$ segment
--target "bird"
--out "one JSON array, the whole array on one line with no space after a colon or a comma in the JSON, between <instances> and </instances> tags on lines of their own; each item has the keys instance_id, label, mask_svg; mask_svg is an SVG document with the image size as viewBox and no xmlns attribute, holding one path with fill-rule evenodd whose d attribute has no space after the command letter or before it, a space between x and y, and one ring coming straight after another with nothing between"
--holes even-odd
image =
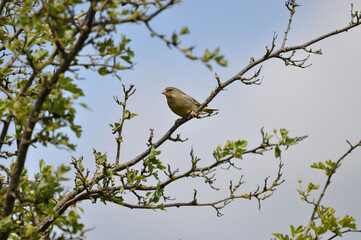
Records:
<instances>
[{"instance_id":1,"label":"bird","mask_svg":"<svg viewBox=\"0 0 361 240\"><path fill-rule=\"evenodd\" d=\"M177 115L183 118L187 117L189 115L195 116L194 112L201 104L196 100L190 96L186 94L180 90L174 87L166 87L162 93L166 96L168 105L171 110ZM203 108L200 113L206 113L211 114L216 111L220 111L217 109Z\"/></svg>"}]
</instances>

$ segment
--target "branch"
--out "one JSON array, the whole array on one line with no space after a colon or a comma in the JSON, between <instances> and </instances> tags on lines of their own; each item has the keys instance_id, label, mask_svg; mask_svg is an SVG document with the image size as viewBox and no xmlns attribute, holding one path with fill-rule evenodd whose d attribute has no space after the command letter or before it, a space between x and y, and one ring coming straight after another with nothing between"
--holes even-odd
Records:
<instances>
[{"instance_id":1,"label":"branch","mask_svg":"<svg viewBox=\"0 0 361 240\"><path fill-rule=\"evenodd\" d=\"M251 59L250 63L237 74L219 85L203 103L193 112L196 114L198 113L212 101L220 92L222 90L229 85L234 82L238 80L242 80L243 75L244 75L250 70L269 59L274 58L282 58L281 54L291 52L298 50L306 50L306 48L314 44L332 36L348 31L357 26L361 25L361 13L355 12L354 14L352 11L352 19L356 19L356 22L352 21L349 25L343 28L329 32L314 39L309 41L302 44L289 47L282 47L275 51L269 51L261 58L257 60ZM316 51L311 53L320 54L320 51ZM300 64L295 64L293 65L297 66ZM303 64L300 65L303 66Z\"/></svg>"},{"instance_id":2,"label":"branch","mask_svg":"<svg viewBox=\"0 0 361 240\"><path fill-rule=\"evenodd\" d=\"M20 51L15 50L13 53L12 57L9 60L1 69L1 72L5 72L5 70L11 67L12 67L13 64L17 59L20 53L18 52Z\"/></svg>"},{"instance_id":3,"label":"branch","mask_svg":"<svg viewBox=\"0 0 361 240\"><path fill-rule=\"evenodd\" d=\"M162 7L160 8L156 11L150 15L149 16L148 15L146 19L141 19L147 21L147 22L149 21L159 14L166 9L179 2L181 0L170 0L169 2L164 5L160 6ZM159 1L158 3L160 3Z\"/></svg>"},{"instance_id":4,"label":"branch","mask_svg":"<svg viewBox=\"0 0 361 240\"><path fill-rule=\"evenodd\" d=\"M139 2L126 0L122 0L121 2L120 0L120 4L125 5L129 5L127 4L134 6L138 6L136 7L147 5L145 6L149 5L152 5L161 4L161 1L157 0L156 1L144 2Z\"/></svg>"},{"instance_id":5,"label":"branch","mask_svg":"<svg viewBox=\"0 0 361 240\"><path fill-rule=\"evenodd\" d=\"M191 152L191 166L189 170L181 174L177 174L180 170L171 171L170 165L164 173L169 179L160 182L156 185L150 186L143 185L137 180L135 184L123 181L127 179L127 174L132 175L131 179L138 176L147 177L152 176L152 170L148 171L144 168L139 175L138 170L133 171L127 168L127 173L123 174L113 174L120 177L121 185L109 187L105 182L109 182L110 178L108 173L103 182L103 186L97 183L97 189L90 190L90 187L87 185L81 188L82 192L71 198L66 204L70 205L85 199L89 199L93 201L98 198L106 199L118 204L130 207L134 206L128 203L124 204L123 197L124 191L131 191L138 199L138 203L137 208L158 209L162 209L166 207L191 205L192 206L211 206L217 210L217 215L221 215L219 211L233 200L231 199L243 198L247 199L256 198L261 208L261 201L271 196L278 186L284 182L281 170L283 166L282 160L280 161L277 175L273 181L272 185L268 186L269 177L265 178L263 188L259 187L253 192L241 194L235 194L236 190L244 183L241 176L238 183L234 186L231 180L229 187L230 191L229 197L218 200L216 205L214 202L210 203L204 203L200 204L195 200L186 203L158 204L158 201L154 202L151 200L148 201L149 193L144 196L136 192L144 192L154 191L160 193L171 183L187 177L198 178L203 178L205 182L209 184L212 189L219 190L212 185L216 181L214 173L217 167L224 164L228 164L240 170L231 161L235 156L231 154L228 158L219 159L215 157L216 161L208 166L197 168L197 163L201 160L193 155L193 148ZM261 154L260 147L265 151L272 149L276 144L269 144L270 137L262 131L262 144L257 148L244 152L244 154L251 153ZM295 137L297 138L287 138L287 141L283 138L279 140L285 145L300 141L304 138ZM106 159L102 165L107 166ZM171 199L163 196L165 201ZM120 193L122 196L115 196ZM236 158L241 158L238 154ZM159 182L158 173L156 175ZM82 190L86 188L86 193ZM114 182L114 178L110 181ZM144 180L143 182L148 182Z\"/></svg>"},{"instance_id":6,"label":"branch","mask_svg":"<svg viewBox=\"0 0 361 240\"><path fill-rule=\"evenodd\" d=\"M7 135L8 129L13 116L11 115L9 115L3 122L4 125L3 126L0 136L0 149L1 151L3 144L6 142L4 141Z\"/></svg>"},{"instance_id":7,"label":"branch","mask_svg":"<svg viewBox=\"0 0 361 240\"><path fill-rule=\"evenodd\" d=\"M349 150L345 153L337 160L335 165L332 170L330 174L329 174L325 184L318 199L315 203L313 203L314 206L309 223L303 235L306 236L311 228L310 228L312 223L316 218L316 213L324 196L327 189L331 182L331 180L332 176L336 173L336 169L341 166L341 161L350 154L355 149L361 146L361 140L355 145L353 145L347 141L350 146Z\"/></svg>"},{"instance_id":8,"label":"branch","mask_svg":"<svg viewBox=\"0 0 361 240\"><path fill-rule=\"evenodd\" d=\"M7 44L11 43L14 39L18 37L19 35L24 29L25 28L21 27L6 41L6 45ZM0 51L4 50L6 48L5 44L4 44L0 46ZM0 7L0 13L1 11L1 5ZM5 0L1 1L3 2Z\"/></svg>"},{"instance_id":9,"label":"branch","mask_svg":"<svg viewBox=\"0 0 361 240\"><path fill-rule=\"evenodd\" d=\"M58 81L60 75L64 73L68 69L70 65L72 60L76 57L77 53L81 50L83 44L92 30L92 25L95 14L95 10L93 8L97 2L93 1L87 14L86 19L86 23L84 31L80 35L70 52L67 59L63 59L60 65L54 72L52 76L49 81L43 85L40 89L32 110L28 118L25 129L20 142L18 150L17 158L11 175L12 177L7 190L4 207L2 215L4 217L9 216L13 211L14 204L15 200L15 193L19 185L20 181L21 174L23 170L32 134L34 127L38 120L38 116L47 97L50 93L54 84ZM0 240L7 239L10 232L0 232ZM38 225L40 225L46 220L44 220Z\"/></svg>"},{"instance_id":10,"label":"branch","mask_svg":"<svg viewBox=\"0 0 361 240\"><path fill-rule=\"evenodd\" d=\"M167 203L163 203L155 205L146 204L142 205L132 204L124 202L122 196L116 198L115 194L119 191L121 187L109 187L97 189L90 190L89 192L85 192L71 199L66 204L71 205L79 201L89 199L96 199L102 197L108 198L109 201L114 202L126 207L133 209L161 209L175 207L198 206L209 206L213 207L216 211L218 216L222 216L220 210L230 203L235 199L241 199L241 198L250 200L255 197L259 203L259 209L261 201L262 201L270 197L276 189L274 189L285 181L281 179L282 175L281 170L284 164L280 161L277 175L273 182L271 186L268 186L268 182L269 176L264 181L264 186L261 188L259 185L256 190L252 192L241 194L235 194L235 191L244 183L242 180L242 175L238 183L234 187L232 182L230 182L230 194L229 196L216 201L211 202L199 203L197 199L197 193L196 189L192 201L187 202ZM126 189L131 190L129 186L122 186Z\"/></svg>"},{"instance_id":11,"label":"branch","mask_svg":"<svg viewBox=\"0 0 361 240\"><path fill-rule=\"evenodd\" d=\"M122 130L126 119L130 119L131 116L126 116L128 110L126 110L126 107L127 101L131 95L132 96L135 93L136 89L133 90L134 86L134 85L131 84L127 90L123 84L124 99L123 103L122 101L121 103L117 97L114 97L114 99L118 105L121 105L123 109L122 114L122 116L119 122L119 126L116 130L117 133L118 131L118 137L116 138L117 146L117 151L115 163L115 167L119 165L120 152L121 142L123 141L122 138Z\"/></svg>"},{"instance_id":12,"label":"branch","mask_svg":"<svg viewBox=\"0 0 361 240\"><path fill-rule=\"evenodd\" d=\"M350 232L354 232L361 233L361 230L357 230L349 229L341 232L342 234ZM341 237L340 236L339 234L334 234L333 236L328 239L329 240L331 240L337 237Z\"/></svg>"},{"instance_id":13,"label":"branch","mask_svg":"<svg viewBox=\"0 0 361 240\"><path fill-rule=\"evenodd\" d=\"M156 1L158 4L158 9L154 12L148 15L144 13L136 11L134 11L132 15L127 17L123 19L116 18L106 19L102 19L94 23L94 26L101 26L104 28L108 25L112 25L124 23L143 21L144 22L148 22L151 20L163 11L169 8L179 2L181 0L170 0L165 5L161 4L161 1ZM136 8L138 8L138 6L128 1L127 0L127 4L131 4L132 5ZM149 2L148 4L151 5L155 5L153 6L157 5L152 3L154 2ZM78 17L83 15L81 14L77 15L79 16L75 16L75 18L80 18ZM147 3L143 2L142 5L147 6ZM106 5L106 1L103 5L105 7Z\"/></svg>"},{"instance_id":14,"label":"branch","mask_svg":"<svg viewBox=\"0 0 361 240\"><path fill-rule=\"evenodd\" d=\"M170 47L172 46L182 53L185 54L186 57L192 60L202 60L202 57L197 57L189 53L194 47L192 46L188 48L181 48L178 41L171 40L167 38L162 34L160 34L154 31L154 30L150 25L148 21L146 21L144 22L146 26L151 33L151 36L155 36L157 37L166 43L167 46Z\"/></svg>"},{"instance_id":15,"label":"branch","mask_svg":"<svg viewBox=\"0 0 361 240\"><path fill-rule=\"evenodd\" d=\"M0 14L2 15L4 8L7 2L9 2L9 0L1 0L0 5Z\"/></svg>"},{"instance_id":16,"label":"branch","mask_svg":"<svg viewBox=\"0 0 361 240\"><path fill-rule=\"evenodd\" d=\"M290 15L288 25L286 29L284 37L282 43L281 48L284 48L286 43L289 31L291 27L292 22L294 13L295 13L295 8L301 5L297 4L295 0L287 0L289 1L285 2L285 5L290 12Z\"/></svg>"}]
</instances>

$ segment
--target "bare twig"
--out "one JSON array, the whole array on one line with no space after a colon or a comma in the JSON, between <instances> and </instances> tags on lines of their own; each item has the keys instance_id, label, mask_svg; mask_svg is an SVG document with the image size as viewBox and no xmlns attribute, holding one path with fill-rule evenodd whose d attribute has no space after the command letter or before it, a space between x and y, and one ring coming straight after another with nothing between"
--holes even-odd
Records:
<instances>
[{"instance_id":1,"label":"bare twig","mask_svg":"<svg viewBox=\"0 0 361 240\"><path fill-rule=\"evenodd\" d=\"M133 91L134 85L130 85L128 89L127 90L123 84L124 100L125 101L121 102L119 101L117 97L114 97L114 99L117 103L117 104L122 106L123 110L122 112L122 116L119 122L119 126L117 130L118 134L118 137L116 138L117 144L117 151L115 163L115 166L119 166L120 150L122 139L122 130L126 119L130 118L130 116L126 116L127 112L126 107L127 101L131 95L133 95L135 92L135 88Z\"/></svg>"},{"instance_id":2,"label":"bare twig","mask_svg":"<svg viewBox=\"0 0 361 240\"><path fill-rule=\"evenodd\" d=\"M290 15L288 25L286 29L282 43L281 48L284 48L287 40L288 34L290 30L293 18L293 16L295 13L295 8L301 5L297 4L295 0L287 0L289 1L285 2L285 5L290 12Z\"/></svg>"},{"instance_id":3,"label":"bare twig","mask_svg":"<svg viewBox=\"0 0 361 240\"><path fill-rule=\"evenodd\" d=\"M361 230L358 230L348 229L346 230L341 232L342 234L350 232L357 233L361 233ZM337 237L341 237L340 236L339 234L335 234L331 237L327 239L330 240L331 240Z\"/></svg>"}]
</instances>

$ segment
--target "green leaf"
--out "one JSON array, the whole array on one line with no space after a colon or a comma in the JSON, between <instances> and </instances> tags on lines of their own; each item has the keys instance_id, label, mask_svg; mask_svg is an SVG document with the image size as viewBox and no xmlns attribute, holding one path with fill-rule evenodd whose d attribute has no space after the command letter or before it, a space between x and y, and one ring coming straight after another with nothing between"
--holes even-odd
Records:
<instances>
[{"instance_id":1,"label":"green leaf","mask_svg":"<svg viewBox=\"0 0 361 240\"><path fill-rule=\"evenodd\" d=\"M127 55L128 56L121 56L121 58L125 61L130 64L133 64L132 60L131 62L131 57Z\"/></svg>"},{"instance_id":2,"label":"green leaf","mask_svg":"<svg viewBox=\"0 0 361 240\"><path fill-rule=\"evenodd\" d=\"M59 168L58 166L58 169L59 175L62 175L70 171L71 169L71 167L69 166L63 165L65 164L61 164Z\"/></svg>"},{"instance_id":3,"label":"green leaf","mask_svg":"<svg viewBox=\"0 0 361 240\"><path fill-rule=\"evenodd\" d=\"M36 50L33 55L33 62L36 63L37 63L44 60L48 55L48 51L44 49L39 49L41 50Z\"/></svg>"},{"instance_id":4,"label":"green leaf","mask_svg":"<svg viewBox=\"0 0 361 240\"><path fill-rule=\"evenodd\" d=\"M1 219L0 220L0 231L4 232L8 230L6 229L8 229L14 225L13 223L12 216L13 215L10 215Z\"/></svg>"},{"instance_id":5,"label":"green leaf","mask_svg":"<svg viewBox=\"0 0 361 240\"><path fill-rule=\"evenodd\" d=\"M161 154L161 153L160 149L159 151L156 150L154 146L152 146L149 156L150 159L152 159L156 157L156 156Z\"/></svg>"},{"instance_id":6,"label":"green leaf","mask_svg":"<svg viewBox=\"0 0 361 240\"><path fill-rule=\"evenodd\" d=\"M247 147L248 143L247 141L241 140L243 141L239 140L235 142L234 145L236 149L235 148L234 156L235 158L242 159L242 154L246 151L245 147Z\"/></svg>"},{"instance_id":7,"label":"green leaf","mask_svg":"<svg viewBox=\"0 0 361 240\"><path fill-rule=\"evenodd\" d=\"M340 220L339 220L338 224L343 228L357 229L356 222L355 224L356 220L354 218L348 215L345 216L345 217Z\"/></svg>"},{"instance_id":8,"label":"green leaf","mask_svg":"<svg viewBox=\"0 0 361 240\"><path fill-rule=\"evenodd\" d=\"M106 67L101 67L98 69L98 73L103 76L109 74L109 72Z\"/></svg>"},{"instance_id":9,"label":"green leaf","mask_svg":"<svg viewBox=\"0 0 361 240\"><path fill-rule=\"evenodd\" d=\"M280 158L281 156L281 152L282 152L278 144L275 146L275 156L276 158Z\"/></svg>"},{"instance_id":10,"label":"green leaf","mask_svg":"<svg viewBox=\"0 0 361 240\"><path fill-rule=\"evenodd\" d=\"M224 56L219 56L215 58L216 62L220 65L225 67L226 66L228 65L228 61L224 59Z\"/></svg>"},{"instance_id":11,"label":"green leaf","mask_svg":"<svg viewBox=\"0 0 361 240\"><path fill-rule=\"evenodd\" d=\"M180 31L179 34L181 35L185 35L190 33L189 29L185 26L183 26Z\"/></svg>"},{"instance_id":12,"label":"green leaf","mask_svg":"<svg viewBox=\"0 0 361 240\"><path fill-rule=\"evenodd\" d=\"M86 103L79 103L80 106L88 110L92 110L91 109L89 106L88 107Z\"/></svg>"},{"instance_id":13,"label":"green leaf","mask_svg":"<svg viewBox=\"0 0 361 240\"><path fill-rule=\"evenodd\" d=\"M211 52L207 49L206 48L203 56L203 59L201 59L205 62L207 62L211 59L212 55Z\"/></svg>"},{"instance_id":14,"label":"green leaf","mask_svg":"<svg viewBox=\"0 0 361 240\"><path fill-rule=\"evenodd\" d=\"M311 182L310 182L307 188L307 191L308 193L314 190L316 190L320 188L320 185L316 185Z\"/></svg>"},{"instance_id":15,"label":"green leaf","mask_svg":"<svg viewBox=\"0 0 361 240\"><path fill-rule=\"evenodd\" d=\"M41 172L43 170L45 165L45 162L42 158L39 162L39 167Z\"/></svg>"},{"instance_id":16,"label":"green leaf","mask_svg":"<svg viewBox=\"0 0 361 240\"><path fill-rule=\"evenodd\" d=\"M173 33L172 37L172 41L173 45L177 46L178 44L178 35L175 33Z\"/></svg>"},{"instance_id":17,"label":"green leaf","mask_svg":"<svg viewBox=\"0 0 361 240\"><path fill-rule=\"evenodd\" d=\"M120 204L118 205L123 205L124 200L123 197L111 197L111 200L115 203Z\"/></svg>"},{"instance_id":18,"label":"green leaf","mask_svg":"<svg viewBox=\"0 0 361 240\"><path fill-rule=\"evenodd\" d=\"M295 235L295 229L293 225L290 226L291 230L291 234L293 238Z\"/></svg>"},{"instance_id":19,"label":"green leaf","mask_svg":"<svg viewBox=\"0 0 361 240\"><path fill-rule=\"evenodd\" d=\"M332 160L328 160L324 163L326 163L326 166L323 162L313 163L311 166L311 168L319 169L324 170L326 175L328 176L332 174L340 165L340 164L336 166L336 162L330 161Z\"/></svg>"},{"instance_id":20,"label":"green leaf","mask_svg":"<svg viewBox=\"0 0 361 240\"><path fill-rule=\"evenodd\" d=\"M320 162L318 163L314 163L309 167L313 168L325 170L326 169L326 165L325 167L324 163Z\"/></svg>"},{"instance_id":21,"label":"green leaf","mask_svg":"<svg viewBox=\"0 0 361 240\"><path fill-rule=\"evenodd\" d=\"M164 204L161 204L157 205L158 208L164 211L166 211Z\"/></svg>"},{"instance_id":22,"label":"green leaf","mask_svg":"<svg viewBox=\"0 0 361 240\"><path fill-rule=\"evenodd\" d=\"M212 71L213 69L211 65L207 63L205 64L208 69Z\"/></svg>"},{"instance_id":23,"label":"green leaf","mask_svg":"<svg viewBox=\"0 0 361 240\"><path fill-rule=\"evenodd\" d=\"M127 109L124 116L125 117L123 118L128 120L136 116L138 116L138 114L134 113L132 113L128 110Z\"/></svg>"}]
</instances>

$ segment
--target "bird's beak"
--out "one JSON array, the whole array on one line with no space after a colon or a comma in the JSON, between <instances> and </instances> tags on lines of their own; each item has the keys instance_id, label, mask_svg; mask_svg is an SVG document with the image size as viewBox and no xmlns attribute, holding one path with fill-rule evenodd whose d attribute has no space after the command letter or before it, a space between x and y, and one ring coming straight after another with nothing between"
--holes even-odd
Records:
<instances>
[{"instance_id":1,"label":"bird's beak","mask_svg":"<svg viewBox=\"0 0 361 240\"><path fill-rule=\"evenodd\" d=\"M166 95L166 91L165 90L161 92L162 94Z\"/></svg>"}]
</instances>

